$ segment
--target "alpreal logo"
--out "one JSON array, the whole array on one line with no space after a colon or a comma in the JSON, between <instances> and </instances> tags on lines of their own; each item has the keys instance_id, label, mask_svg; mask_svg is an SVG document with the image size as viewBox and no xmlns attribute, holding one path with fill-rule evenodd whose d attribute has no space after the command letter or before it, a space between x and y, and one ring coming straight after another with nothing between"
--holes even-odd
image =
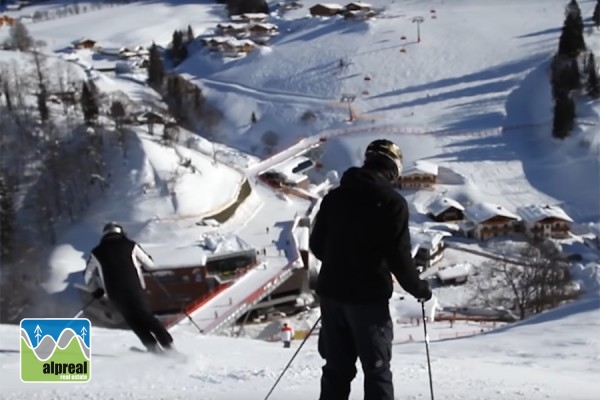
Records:
<instances>
[{"instance_id":1,"label":"alpreal logo","mask_svg":"<svg viewBox=\"0 0 600 400\"><path fill-rule=\"evenodd\" d=\"M73 383L88 382L91 377L91 324L89 320L81 318L73 319L31 319L21 320L20 329L20 341L21 381L26 382L62 382Z\"/></svg>"}]
</instances>

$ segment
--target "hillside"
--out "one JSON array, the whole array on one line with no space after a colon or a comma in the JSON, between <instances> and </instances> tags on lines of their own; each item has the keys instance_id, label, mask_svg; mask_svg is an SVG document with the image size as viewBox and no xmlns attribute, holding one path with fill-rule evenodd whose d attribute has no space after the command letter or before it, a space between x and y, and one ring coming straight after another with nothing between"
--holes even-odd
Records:
<instances>
[{"instance_id":1,"label":"hillside","mask_svg":"<svg viewBox=\"0 0 600 400\"><path fill-rule=\"evenodd\" d=\"M96 70L108 58L92 50L65 50L75 40L88 37L105 49L155 44L167 49L174 29L192 28L197 37L189 46L190 56L173 71L200 86L207 101L224 113L211 141L181 127L177 143L168 143L141 123L127 128L125 147L118 143L109 117L103 117L107 142L104 192L94 193L86 210L58 230L55 242L31 268L39 272L33 278L18 268L15 281L3 277L2 284L17 293L38 279L28 314L67 317L80 309L72 284L80 281L88 252L97 242L102 224L109 220L119 220L132 238L164 252L163 257L199 240L207 232L235 233L257 249L269 249L269 268L276 270L290 261L282 244L289 222L306 209L309 202L286 196L258 182L253 176L269 153L263 134L273 132L277 138L274 151L284 150L304 137L327 138L323 158L324 169L340 172L360 162L367 143L382 136L396 141L403 150L405 164L422 159L439 165L440 181L432 190L402 190L411 207L411 226L456 229L450 224L433 223L426 215L429 202L443 195L464 203L492 202L513 210L528 203L561 205L574 221L575 233L586 233L587 224L600 222L600 102L578 98L578 125L570 137L560 142L551 138L552 104L549 81L549 62L557 47L566 0L510 0L481 2L476 0L373 0L378 16L368 21L308 17L308 10L317 0L302 1L303 8L282 13L274 10L266 20L279 28L268 44L237 58L225 58L217 52L210 52L201 44L227 16L222 4L173 0L111 4L91 1L78 3L79 11L63 1L49 1L7 14L18 16L38 12L48 16L26 24L33 37L44 41L48 73L77 80L85 78L94 83L104 100L122 99L131 111L167 109L163 99L145 83L144 72L110 74ZM598 397L600 311L599 270L600 252L577 235L560 242L564 249L582 257L571 272L583 295L575 301L517 323L498 328L471 322L449 327L447 321L429 323L435 397L452 400L557 399L590 400ZM95 328L92 336L93 378L87 385L28 385L19 381L19 327L0 324L1 399L187 399L196 395L208 400L263 398L293 353L276 343L201 335L186 321L172 329L176 346L190 358L185 364L129 352L128 347L139 344L132 332ZM397 397L416 400L430 398L422 327L398 320L419 309L396 290L390 308L396 322L393 367ZM321 363L316 338L310 338L271 398L297 400L317 397ZM435 295L441 306L470 306L479 283L476 278L461 286L435 287ZM251 194L217 228L199 222L234 202L247 175ZM34 73L29 55L0 50L0 64L6 62L14 76ZM485 258L448 248L441 263L426 272L427 277L445 265L468 261L484 269ZM519 240L512 237L464 246L512 255ZM588 47L600 56L600 30L592 30L584 36ZM34 109L35 79L25 86L25 109ZM594 1L579 1L585 21L592 13ZM362 399L362 377L359 372L351 399ZM47 170L39 167L32 182L47 183ZM56 105L57 125L66 128L69 120ZM86 129L60 130L80 139L91 132ZM423 16L418 43L415 16ZM9 35L5 26L0 29L0 43ZM357 96L350 107L341 98ZM265 340L269 326L261 332L254 335ZM26 199L38 192L23 191Z\"/></svg>"},{"instance_id":2,"label":"hillside","mask_svg":"<svg viewBox=\"0 0 600 400\"><path fill-rule=\"evenodd\" d=\"M95 328L92 334L92 379L84 385L30 385L19 382L18 327L2 325L0 329L0 360L4 368L0 377L1 397L7 400L27 398L61 399L66 400L84 397L91 399L186 399L201 392L202 399L223 400L235 398L263 399L299 343L294 341L292 351L283 349L279 343L269 343L250 340L200 336L185 332L175 332L175 344L189 357L186 363L155 358L149 355L131 353L127 347L137 344L134 336L128 332ZM598 358L599 344L592 333L600 330L598 304L599 299L596 295L549 312L517 325L479 336L453 340L435 341L436 324L430 325L434 340L430 345L435 398L459 400L528 398L532 400L551 399L593 400L597 397L596 375L600 372ZM422 331L414 330L415 343L395 345L392 364L396 386L396 394L399 398L416 399L430 398ZM310 338L270 398L300 400L318 397L321 361L317 351L317 339ZM360 373L353 384L352 400L362 398L362 376Z\"/></svg>"}]
</instances>

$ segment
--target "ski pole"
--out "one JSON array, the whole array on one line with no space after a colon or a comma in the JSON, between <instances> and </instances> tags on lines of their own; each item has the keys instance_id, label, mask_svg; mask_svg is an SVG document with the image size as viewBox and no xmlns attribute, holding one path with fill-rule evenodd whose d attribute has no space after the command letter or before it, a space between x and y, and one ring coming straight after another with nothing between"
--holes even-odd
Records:
<instances>
[{"instance_id":1,"label":"ski pole","mask_svg":"<svg viewBox=\"0 0 600 400\"><path fill-rule=\"evenodd\" d=\"M420 301L422 306L422 313L424 332L426 352L428 369L429 381L431 400L434 400L433 384L432 379L432 375L430 359L429 346L429 338L427 330L426 318L425 311L424 301Z\"/></svg>"},{"instance_id":2,"label":"ski pole","mask_svg":"<svg viewBox=\"0 0 600 400\"><path fill-rule=\"evenodd\" d=\"M284 375L287 370L290 366L295 358L314 330L317 326L321 319L320 316L315 323L308 332L288 363L280 374L268 393L264 399L264 400L268 400L268 399Z\"/></svg>"},{"instance_id":3,"label":"ski pole","mask_svg":"<svg viewBox=\"0 0 600 400\"><path fill-rule=\"evenodd\" d=\"M92 303L96 300L100 298L104 295L104 290L100 288L99 288L91 294L93 296L92 297L72 318L75 319L79 318Z\"/></svg>"},{"instance_id":4,"label":"ski pole","mask_svg":"<svg viewBox=\"0 0 600 400\"><path fill-rule=\"evenodd\" d=\"M152 271L146 271L150 274L157 284L157 285L169 298L174 299L176 299L175 298L158 279L154 274ZM191 317L185 310L185 305L183 305L181 311L190 321L197 329L199 333L203 333L203 331L195 322Z\"/></svg>"}]
</instances>

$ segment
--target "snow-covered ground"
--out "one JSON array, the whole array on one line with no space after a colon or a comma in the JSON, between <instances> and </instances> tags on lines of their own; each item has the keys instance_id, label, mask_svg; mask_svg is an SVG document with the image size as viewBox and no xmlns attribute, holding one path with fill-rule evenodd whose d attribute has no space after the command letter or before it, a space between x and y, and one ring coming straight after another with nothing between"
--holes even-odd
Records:
<instances>
[{"instance_id":1,"label":"snow-covered ground","mask_svg":"<svg viewBox=\"0 0 600 400\"><path fill-rule=\"evenodd\" d=\"M175 331L175 343L188 357L187 362L157 359L150 355L132 353L127 349L138 341L130 332L94 328L92 334L92 380L87 384L21 384L19 377L19 327L2 325L0 331L2 373L0 377L1 397L6 400L29 399L73 399L78 398L101 399L187 399L191 396L199 396L208 400L247 399L263 399L299 344L296 340L290 349L284 349L281 344L253 340L203 336L189 332ZM600 344L597 339L600 328L599 298L597 293L588 297L517 324L500 328L479 336L439 341L437 332L449 329L446 322L427 325L431 336L430 351L434 391L436 398L455 400L553 399L592 400L597 398L597 377L600 372ZM422 327L410 327L414 342L394 345L392 366L397 399L429 399L427 367ZM310 337L272 395L272 399L304 400L318 397L322 361L317 350L317 337ZM360 372L353 384L352 400L361 399L363 378Z\"/></svg>"},{"instance_id":2,"label":"snow-covered ground","mask_svg":"<svg viewBox=\"0 0 600 400\"><path fill-rule=\"evenodd\" d=\"M463 201L490 201L514 210L519 206L535 203L561 204L578 225L600 222L599 102L582 102L578 108L581 123L571 137L558 143L550 137L551 105L547 63L557 47L566 0L495 1L455 0L401 1L373 0L375 6L386 10L370 22L350 22L337 18L307 18L308 8L318 1L308 0L301 9L270 18L280 31L267 48L236 60L226 60L193 46L192 56L177 68L199 83L210 102L220 107L225 117L220 127L225 146L198 139L192 149L164 147L142 129L138 130L127 163L115 174L108 197L92 207L83 220L61 235L49 261L51 273L44 287L52 293L81 278L86 254L98 240L100 227L108 220L119 220L133 238L147 244L178 247L199 241L203 233L217 230L238 235L256 249L267 248L267 269L255 269L230 292L219 295L194 318L207 325L215 323L214 312L228 314L249 293L279 273L292 260L285 243L294 215L309 208L306 201L283 197L253 179L253 175L289 158L317 141L317 136L329 136L323 161L326 169L340 171L359 162L368 141L385 136L399 143L407 163L422 159L436 163L449 179L430 192L404 192L411 205L412 224L429 225L424 215L427 204L441 194ZM446 399L596 399L599 352L598 270L591 264L578 270L588 295L574 303L498 331L472 338L438 342L444 335L480 329L463 323L450 328L447 322L431 323L434 386L438 397ZM205 399L262 398L292 353L275 343L199 336L186 321L173 330L178 346L191 357L187 364L151 363L149 356L130 354L126 348L137 342L132 333L94 329L94 378L88 385L41 386L21 384L18 378L18 328L0 325L1 397L9 400L25 398L185 398L200 394ZM75 39L89 38L106 47L167 45L174 29L185 29L189 23L197 34L206 34L225 18L222 4L175 0L131 3L28 24L33 37L46 41L45 52L61 51ZM409 343L395 346L393 369L399 398L428 399L427 376L423 343ZM317 396L321 361L312 337L272 398L303 399ZM160 103L158 96L134 78L110 77L86 69L94 56L81 51L79 61L71 63L79 74L92 78L103 92L124 92L132 101ZM197 226L196 222L232 199L242 178L242 169L250 175L253 193L221 227ZM434 289L441 306L459 306L470 300L476 284ZM262 163L244 152L262 156L260 139L267 130L279 134L278 150L286 149L301 138L308 139ZM483 258L447 248L444 260L434 268L467 261L480 266ZM420 327L396 324L396 342L422 338ZM344 93L358 96L351 107L357 120L349 128L347 105L339 101ZM600 32L585 35L588 46L598 53ZM415 16L424 16L420 43L416 43ZM57 6L50 2L21 10L20 15ZM581 2L584 19L590 17L594 2ZM352 399L361 398L360 373ZM414 311L392 306L392 313L405 315ZM187 157L198 172L178 164ZM305 114L314 113L315 121L301 122ZM9 52L0 52L0 59L16 58ZM0 28L0 41L5 39L8 29ZM210 163L215 149L218 165ZM253 111L259 121L250 124Z\"/></svg>"}]
</instances>

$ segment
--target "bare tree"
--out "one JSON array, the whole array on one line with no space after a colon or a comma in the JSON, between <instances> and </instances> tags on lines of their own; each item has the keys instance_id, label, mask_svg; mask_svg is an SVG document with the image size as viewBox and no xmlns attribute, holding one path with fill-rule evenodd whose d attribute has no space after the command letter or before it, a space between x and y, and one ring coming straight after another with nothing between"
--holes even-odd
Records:
<instances>
[{"instance_id":1,"label":"bare tree","mask_svg":"<svg viewBox=\"0 0 600 400\"><path fill-rule=\"evenodd\" d=\"M478 286L473 302L479 305L496 308L503 307L517 312L521 319L557 306L567 300L574 298L578 294L571 284L571 277L568 264L561 259L558 249L543 242L528 242L519 252L520 258L527 266L514 265L513 263L496 261L486 263L480 267Z\"/></svg>"},{"instance_id":2,"label":"bare tree","mask_svg":"<svg viewBox=\"0 0 600 400\"><path fill-rule=\"evenodd\" d=\"M44 62L43 57L36 49L33 53L33 55L38 86L37 101L38 110L39 112L41 121L46 122L49 118L49 109L47 103L47 96L48 98L46 79L44 71Z\"/></svg>"},{"instance_id":3,"label":"bare tree","mask_svg":"<svg viewBox=\"0 0 600 400\"><path fill-rule=\"evenodd\" d=\"M9 43L11 47L20 51L27 51L33 46L34 42L25 25L21 21L17 20L14 25L10 28L9 35Z\"/></svg>"}]
</instances>

